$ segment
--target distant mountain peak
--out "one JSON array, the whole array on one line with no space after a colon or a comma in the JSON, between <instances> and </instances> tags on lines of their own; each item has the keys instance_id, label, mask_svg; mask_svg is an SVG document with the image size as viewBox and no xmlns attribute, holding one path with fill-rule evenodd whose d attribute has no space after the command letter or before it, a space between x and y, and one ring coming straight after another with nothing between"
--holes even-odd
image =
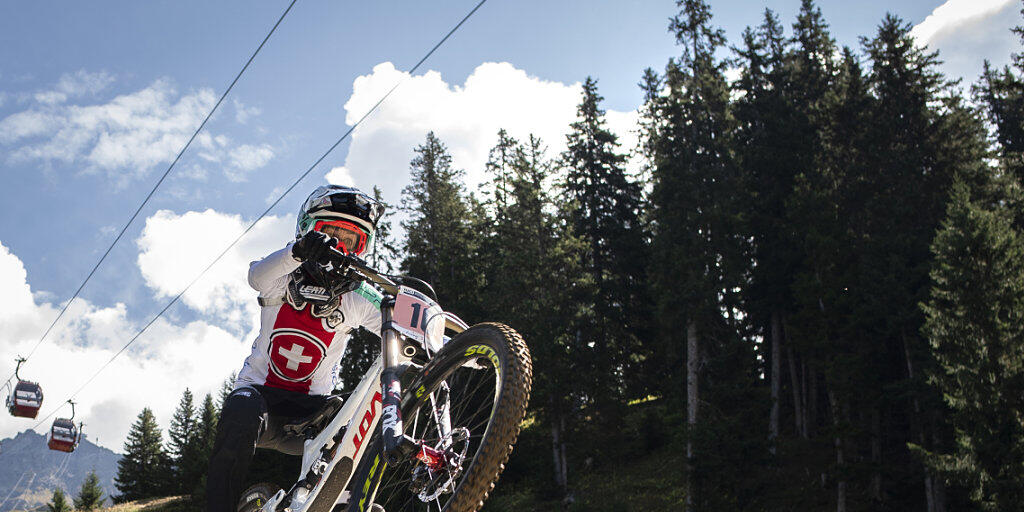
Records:
<instances>
[{"instance_id":1,"label":"distant mountain peak","mask_svg":"<svg viewBox=\"0 0 1024 512\"><path fill-rule=\"evenodd\" d=\"M49 450L46 443L46 436L28 429L0 442L0 512L38 507L48 501L54 488L61 487L70 495L76 494L83 480L92 469L96 471L106 496L117 492L112 482L117 470L117 462L121 456L84 438L76 450L71 454Z\"/></svg>"}]
</instances>

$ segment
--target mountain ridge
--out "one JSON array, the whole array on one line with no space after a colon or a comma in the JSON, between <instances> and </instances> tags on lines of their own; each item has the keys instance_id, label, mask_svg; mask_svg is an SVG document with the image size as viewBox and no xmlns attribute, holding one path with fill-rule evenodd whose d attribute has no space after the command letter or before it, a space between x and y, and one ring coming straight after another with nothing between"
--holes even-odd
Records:
<instances>
[{"instance_id":1,"label":"mountain ridge","mask_svg":"<svg viewBox=\"0 0 1024 512\"><path fill-rule=\"evenodd\" d=\"M46 444L46 436L27 429L12 438L3 439L0 443L0 512L36 508L48 502L54 488L61 487L70 497L76 494L83 480L91 470L96 470L108 504L110 494L117 492L113 482L121 455L92 443L85 436L74 453L66 453L49 450Z\"/></svg>"}]
</instances>

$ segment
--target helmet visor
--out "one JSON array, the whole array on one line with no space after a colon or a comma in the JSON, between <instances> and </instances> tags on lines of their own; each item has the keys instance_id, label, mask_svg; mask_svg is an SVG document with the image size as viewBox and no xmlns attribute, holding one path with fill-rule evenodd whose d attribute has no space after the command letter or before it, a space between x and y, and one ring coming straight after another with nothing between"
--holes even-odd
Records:
<instances>
[{"instance_id":1,"label":"helmet visor","mask_svg":"<svg viewBox=\"0 0 1024 512\"><path fill-rule=\"evenodd\" d=\"M314 224L314 229L338 240L339 242L336 248L347 254L353 254L360 255L365 251L368 235L354 223L342 220L319 220Z\"/></svg>"}]
</instances>

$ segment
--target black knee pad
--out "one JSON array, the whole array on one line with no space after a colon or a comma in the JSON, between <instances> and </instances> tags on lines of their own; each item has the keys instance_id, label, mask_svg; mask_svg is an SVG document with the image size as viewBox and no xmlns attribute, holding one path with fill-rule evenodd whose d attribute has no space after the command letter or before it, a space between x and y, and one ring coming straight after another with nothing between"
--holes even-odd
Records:
<instances>
[{"instance_id":1,"label":"black knee pad","mask_svg":"<svg viewBox=\"0 0 1024 512\"><path fill-rule=\"evenodd\" d=\"M255 443L265 429L267 421L267 405L261 394L252 387L244 387L235 390L226 397L218 424L220 433L230 445L241 441L246 444Z\"/></svg>"}]
</instances>

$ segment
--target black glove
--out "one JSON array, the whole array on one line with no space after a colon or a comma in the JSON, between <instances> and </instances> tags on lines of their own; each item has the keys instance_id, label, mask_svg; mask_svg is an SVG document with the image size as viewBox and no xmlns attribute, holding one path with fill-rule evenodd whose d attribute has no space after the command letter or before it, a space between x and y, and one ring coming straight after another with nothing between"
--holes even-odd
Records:
<instances>
[{"instance_id":1,"label":"black glove","mask_svg":"<svg viewBox=\"0 0 1024 512\"><path fill-rule=\"evenodd\" d=\"M331 249L335 248L339 242L338 239L329 236L319 231L310 231L296 242L292 245L292 256L299 261L309 261L320 264L325 264L329 262L329 257Z\"/></svg>"}]
</instances>

